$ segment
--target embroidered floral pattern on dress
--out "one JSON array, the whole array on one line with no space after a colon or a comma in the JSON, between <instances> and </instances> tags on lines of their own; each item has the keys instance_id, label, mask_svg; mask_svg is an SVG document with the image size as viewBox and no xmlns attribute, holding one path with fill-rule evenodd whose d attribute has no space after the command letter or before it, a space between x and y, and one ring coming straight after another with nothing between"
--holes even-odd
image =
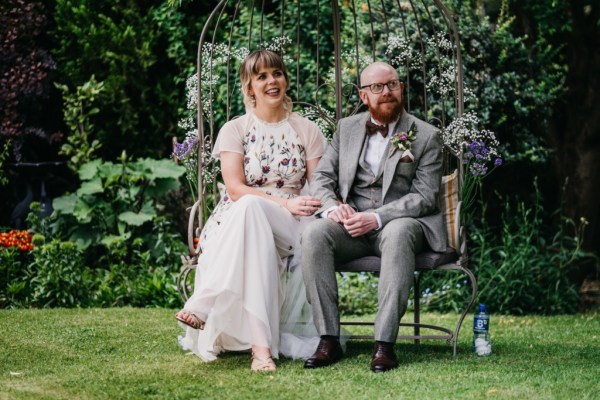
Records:
<instances>
[{"instance_id":1,"label":"embroidered floral pattern on dress","mask_svg":"<svg viewBox=\"0 0 600 400\"><path fill-rule=\"evenodd\" d=\"M305 148L302 144L299 136L293 129L287 120L274 124L265 123L255 118L255 122L245 135L242 143L244 150L244 171L247 185L258 188L268 194L285 198L293 198L298 191L302 188L305 182L306 160ZM200 237L200 243L207 243L206 239L212 230L222 222L233 202L225 192L206 223Z\"/></svg>"}]
</instances>

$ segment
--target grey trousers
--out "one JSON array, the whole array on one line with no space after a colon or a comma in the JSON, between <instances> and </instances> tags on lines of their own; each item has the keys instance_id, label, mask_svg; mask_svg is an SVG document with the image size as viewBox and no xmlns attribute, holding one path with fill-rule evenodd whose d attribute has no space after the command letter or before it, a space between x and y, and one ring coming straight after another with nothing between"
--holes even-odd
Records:
<instances>
[{"instance_id":1,"label":"grey trousers","mask_svg":"<svg viewBox=\"0 0 600 400\"><path fill-rule=\"evenodd\" d=\"M302 266L308 301L312 304L314 320L319 335L340 336L340 318L338 306L338 292L334 266L368 255L375 255L381 257L381 267L378 290L378 311L375 322L375 341L396 342L400 320L406 311L409 293L414 281L415 254L422 250L425 242L423 230L419 222L412 218L399 218L388 223L382 229L357 238L352 238L343 226L329 219L318 219L310 223L305 229L302 235Z\"/></svg>"}]
</instances>

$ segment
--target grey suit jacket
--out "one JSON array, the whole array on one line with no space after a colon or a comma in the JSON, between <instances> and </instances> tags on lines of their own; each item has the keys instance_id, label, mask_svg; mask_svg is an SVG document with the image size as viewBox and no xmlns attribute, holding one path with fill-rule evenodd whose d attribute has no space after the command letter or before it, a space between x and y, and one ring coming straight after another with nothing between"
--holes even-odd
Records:
<instances>
[{"instance_id":1,"label":"grey suit jacket","mask_svg":"<svg viewBox=\"0 0 600 400\"><path fill-rule=\"evenodd\" d=\"M435 127L411 115L404 111L393 132L407 132L414 121L417 128L416 138L412 143L411 152L415 158L413 162L399 162L403 151L397 150L389 157L389 151L384 154L382 197L382 207L370 210L359 210L379 213L383 227L394 218L411 217L417 219L422 226L427 240L433 251L446 251L446 232L438 205L438 201L442 172L442 143ZM365 112L340 120L332 140L314 172L310 184L312 194L322 200L322 206L318 214L339 204L338 199L353 206L352 198L348 197L355 178L362 149L366 138L365 129L366 121L370 118L370 114Z\"/></svg>"}]
</instances>

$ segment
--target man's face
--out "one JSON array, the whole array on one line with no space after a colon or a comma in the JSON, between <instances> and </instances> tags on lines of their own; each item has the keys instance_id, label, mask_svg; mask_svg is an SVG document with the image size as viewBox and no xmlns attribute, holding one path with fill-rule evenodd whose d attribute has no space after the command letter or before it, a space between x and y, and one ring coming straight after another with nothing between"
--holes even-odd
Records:
<instances>
[{"instance_id":1,"label":"man's face","mask_svg":"<svg viewBox=\"0 0 600 400\"><path fill-rule=\"evenodd\" d=\"M376 94L372 92L370 88L366 87L360 90L359 94L364 104L367 105L372 116L375 120L383 124L388 124L398 119L402 112L403 108L403 84L401 83L399 88L395 90L391 90L384 84L382 92ZM396 71L391 67L384 65L374 65L367 68L363 73L361 77L361 86L365 86L377 83L385 84L398 78Z\"/></svg>"}]
</instances>

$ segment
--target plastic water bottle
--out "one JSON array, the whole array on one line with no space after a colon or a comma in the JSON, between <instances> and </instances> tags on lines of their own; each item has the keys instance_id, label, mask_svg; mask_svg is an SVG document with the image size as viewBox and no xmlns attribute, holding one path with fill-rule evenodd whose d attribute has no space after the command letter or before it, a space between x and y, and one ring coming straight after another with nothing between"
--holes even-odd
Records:
<instances>
[{"instance_id":1,"label":"plastic water bottle","mask_svg":"<svg viewBox=\"0 0 600 400\"><path fill-rule=\"evenodd\" d=\"M485 304L480 304L477 312L474 317L473 332L474 333L473 340L473 349L478 356L487 356L491 354L491 342L489 336L489 324L490 316L487 312L487 308Z\"/></svg>"}]
</instances>

